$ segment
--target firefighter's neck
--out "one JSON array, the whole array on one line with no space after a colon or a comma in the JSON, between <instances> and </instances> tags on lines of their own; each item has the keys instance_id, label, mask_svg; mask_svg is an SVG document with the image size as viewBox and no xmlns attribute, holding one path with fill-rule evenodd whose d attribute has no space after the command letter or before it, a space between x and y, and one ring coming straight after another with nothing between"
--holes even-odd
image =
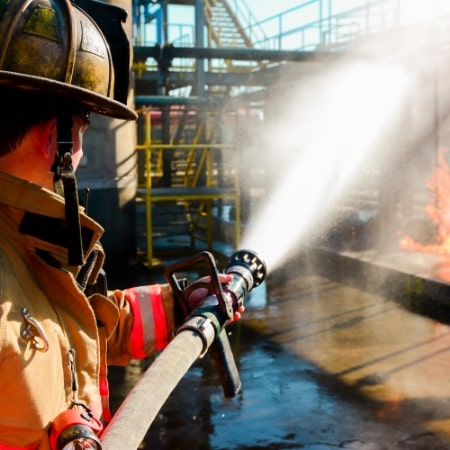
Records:
<instances>
[{"instance_id":1,"label":"firefighter's neck","mask_svg":"<svg viewBox=\"0 0 450 450\"><path fill-rule=\"evenodd\" d=\"M49 119L38 124L32 127L30 131L26 134L18 146L11 152L0 158L0 171L4 172L17 177L36 184L53 191L53 174L50 170L54 161L57 146L56 139L56 119Z\"/></svg>"}]
</instances>

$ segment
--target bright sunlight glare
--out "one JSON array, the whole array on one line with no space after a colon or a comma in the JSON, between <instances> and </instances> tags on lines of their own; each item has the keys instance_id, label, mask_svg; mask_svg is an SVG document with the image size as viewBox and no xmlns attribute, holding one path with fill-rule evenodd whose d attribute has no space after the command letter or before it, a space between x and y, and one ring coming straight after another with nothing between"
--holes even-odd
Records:
<instances>
[{"instance_id":1,"label":"bright sunlight glare","mask_svg":"<svg viewBox=\"0 0 450 450\"><path fill-rule=\"evenodd\" d=\"M439 16L450 13L450 3L446 0L399 0L398 8L399 7L401 23L403 25L412 24L426 21Z\"/></svg>"},{"instance_id":2,"label":"bright sunlight glare","mask_svg":"<svg viewBox=\"0 0 450 450\"><path fill-rule=\"evenodd\" d=\"M280 179L264 200L264 206L246 232L242 244L243 248L257 249L258 253L266 260L269 270L275 269L289 253L291 249L318 225L317 221L333 204L345 190L374 150L375 142L399 107L407 89L407 75L398 68L380 63L355 63L347 62L338 70L334 69L325 79L321 79L320 89L312 99L305 103L302 97L295 98L287 115L279 118L280 122L274 132L281 146L280 157L289 158L289 172L280 174Z\"/></svg>"}]
</instances>

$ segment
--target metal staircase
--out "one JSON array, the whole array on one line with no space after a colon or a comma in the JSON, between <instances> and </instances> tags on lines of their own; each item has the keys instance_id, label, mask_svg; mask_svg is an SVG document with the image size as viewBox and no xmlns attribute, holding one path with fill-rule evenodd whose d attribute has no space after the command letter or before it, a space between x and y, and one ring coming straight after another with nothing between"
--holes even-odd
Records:
<instances>
[{"instance_id":1,"label":"metal staircase","mask_svg":"<svg viewBox=\"0 0 450 450\"><path fill-rule=\"evenodd\" d=\"M208 32L208 48L254 48L251 38L246 31L243 24L237 14L237 11L233 10L227 0L205 0L205 22ZM232 60L225 60L226 67L228 71L244 70L250 71L257 67L262 68L262 63L252 61L243 63Z\"/></svg>"},{"instance_id":2,"label":"metal staircase","mask_svg":"<svg viewBox=\"0 0 450 450\"><path fill-rule=\"evenodd\" d=\"M208 29L209 47L252 48L253 44L237 17L226 0L207 0L205 3L205 21Z\"/></svg>"}]
</instances>

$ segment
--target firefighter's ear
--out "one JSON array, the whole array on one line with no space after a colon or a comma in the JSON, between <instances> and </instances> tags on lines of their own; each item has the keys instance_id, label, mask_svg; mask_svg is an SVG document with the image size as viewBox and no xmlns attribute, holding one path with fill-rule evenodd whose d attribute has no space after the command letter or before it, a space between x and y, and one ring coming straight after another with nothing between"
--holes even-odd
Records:
<instances>
[{"instance_id":1,"label":"firefighter's ear","mask_svg":"<svg viewBox=\"0 0 450 450\"><path fill-rule=\"evenodd\" d=\"M57 146L57 122L55 118L52 118L41 122L37 125L37 129L39 146L39 150L44 158L53 161L55 157Z\"/></svg>"}]
</instances>

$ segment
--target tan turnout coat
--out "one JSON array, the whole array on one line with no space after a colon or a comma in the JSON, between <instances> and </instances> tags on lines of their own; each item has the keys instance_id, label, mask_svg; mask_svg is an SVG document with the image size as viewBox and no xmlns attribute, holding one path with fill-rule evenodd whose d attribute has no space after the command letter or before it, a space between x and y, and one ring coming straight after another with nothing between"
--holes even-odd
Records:
<instances>
[{"instance_id":1,"label":"tan turnout coat","mask_svg":"<svg viewBox=\"0 0 450 450\"><path fill-rule=\"evenodd\" d=\"M124 291L115 291L107 298L99 293L87 298L79 288L74 277L79 268L66 266L67 250L65 246L64 200L54 193L28 182L0 173L0 449L7 449L13 446L41 450L49 448L47 436L48 428L56 416L69 408L74 401L87 405L98 414L102 414L101 404L105 407L106 362L122 365L127 364L133 355L130 338L133 322L130 304ZM89 237L89 242L85 242L86 256L96 247L103 230L96 222L81 212L81 224L84 230L83 235ZM162 286L164 302L171 303L168 286ZM148 354L154 350L151 335L146 337ZM38 327L27 328L26 314ZM44 341L39 330L43 332L49 348L43 351ZM99 257L99 263L91 278L95 278L102 261ZM60 264L49 263L49 257Z\"/></svg>"}]
</instances>

